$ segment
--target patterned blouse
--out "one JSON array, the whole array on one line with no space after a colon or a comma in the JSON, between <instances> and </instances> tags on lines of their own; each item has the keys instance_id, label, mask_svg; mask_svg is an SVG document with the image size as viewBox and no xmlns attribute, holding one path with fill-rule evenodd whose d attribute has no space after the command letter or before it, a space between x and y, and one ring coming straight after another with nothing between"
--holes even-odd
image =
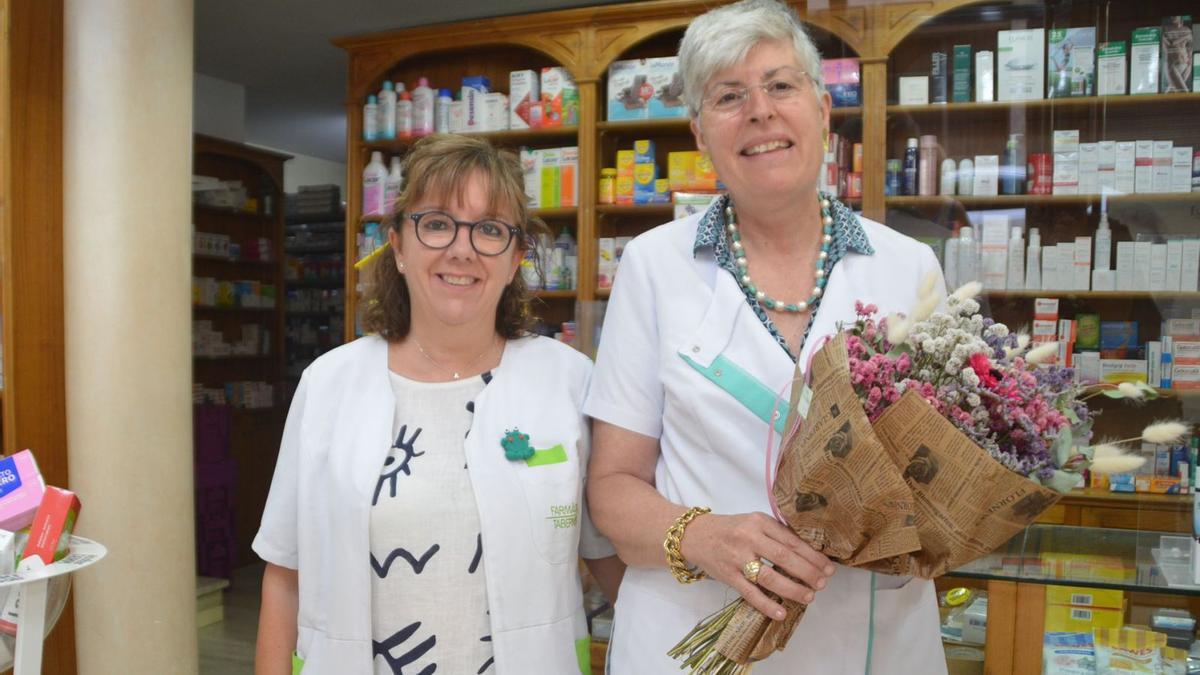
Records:
<instances>
[{"instance_id":1,"label":"patterned blouse","mask_svg":"<svg viewBox=\"0 0 1200 675\"><path fill-rule=\"evenodd\" d=\"M750 306L766 328L793 361L797 361L798 355L791 352L785 339L753 293L749 292L741 282L734 256L730 252L726 231L725 210L730 200L729 195L723 195L712 203L700 221L693 250L695 256L703 249L712 249L717 264L732 275L742 289ZM832 235L833 239L827 264L827 278L837 263L850 251L865 255L873 255L874 251L862 226L857 217L849 207L832 197L822 194L822 198L828 198L831 204L830 210L833 220ZM816 314L820 307L820 302L814 304L804 337L800 343L801 349L808 337L808 331L815 322Z\"/></svg>"}]
</instances>

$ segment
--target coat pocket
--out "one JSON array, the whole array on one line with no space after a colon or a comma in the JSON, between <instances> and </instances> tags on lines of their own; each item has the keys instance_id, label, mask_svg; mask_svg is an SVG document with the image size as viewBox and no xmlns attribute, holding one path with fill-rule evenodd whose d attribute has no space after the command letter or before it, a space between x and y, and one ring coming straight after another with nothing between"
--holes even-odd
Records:
<instances>
[{"instance_id":1,"label":"coat pocket","mask_svg":"<svg viewBox=\"0 0 1200 675\"><path fill-rule=\"evenodd\" d=\"M540 451L547 454L539 460L537 455L524 465L518 467L518 477L525 499L531 535L536 548L545 561L552 564L574 562L578 555L581 511L581 481L578 460L559 445Z\"/></svg>"}]
</instances>

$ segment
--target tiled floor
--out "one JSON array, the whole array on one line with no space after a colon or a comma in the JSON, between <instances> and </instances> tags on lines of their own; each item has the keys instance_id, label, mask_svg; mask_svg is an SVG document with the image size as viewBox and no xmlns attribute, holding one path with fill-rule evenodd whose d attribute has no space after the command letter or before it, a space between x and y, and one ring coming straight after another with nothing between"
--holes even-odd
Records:
<instances>
[{"instance_id":1,"label":"tiled floor","mask_svg":"<svg viewBox=\"0 0 1200 675\"><path fill-rule=\"evenodd\" d=\"M252 675L263 567L261 563L241 568L235 571L231 586L225 593L224 621L199 629L200 675Z\"/></svg>"}]
</instances>

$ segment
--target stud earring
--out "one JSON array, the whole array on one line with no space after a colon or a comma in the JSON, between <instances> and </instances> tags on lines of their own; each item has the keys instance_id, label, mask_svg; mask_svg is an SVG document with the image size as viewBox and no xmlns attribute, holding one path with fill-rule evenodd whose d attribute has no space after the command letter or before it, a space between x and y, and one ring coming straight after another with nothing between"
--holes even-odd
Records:
<instances>
[{"instance_id":1,"label":"stud earring","mask_svg":"<svg viewBox=\"0 0 1200 675\"><path fill-rule=\"evenodd\" d=\"M829 132L827 129L823 131L823 147L824 153L828 154L829 150Z\"/></svg>"},{"instance_id":2,"label":"stud earring","mask_svg":"<svg viewBox=\"0 0 1200 675\"><path fill-rule=\"evenodd\" d=\"M402 274L405 272L405 265L403 261L399 261L397 264L398 271Z\"/></svg>"}]
</instances>

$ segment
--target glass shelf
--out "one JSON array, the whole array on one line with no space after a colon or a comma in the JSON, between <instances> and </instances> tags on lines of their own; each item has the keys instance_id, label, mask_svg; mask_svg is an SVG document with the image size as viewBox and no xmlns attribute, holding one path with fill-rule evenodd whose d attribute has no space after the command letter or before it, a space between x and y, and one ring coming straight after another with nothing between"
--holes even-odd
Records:
<instances>
[{"instance_id":1,"label":"glass shelf","mask_svg":"<svg viewBox=\"0 0 1200 675\"><path fill-rule=\"evenodd\" d=\"M1176 533L1038 524L1034 524L989 555L950 572L949 576L979 579L1044 584L1058 584L1177 595L1200 596L1200 585L1193 584L1190 537Z\"/></svg>"}]
</instances>

